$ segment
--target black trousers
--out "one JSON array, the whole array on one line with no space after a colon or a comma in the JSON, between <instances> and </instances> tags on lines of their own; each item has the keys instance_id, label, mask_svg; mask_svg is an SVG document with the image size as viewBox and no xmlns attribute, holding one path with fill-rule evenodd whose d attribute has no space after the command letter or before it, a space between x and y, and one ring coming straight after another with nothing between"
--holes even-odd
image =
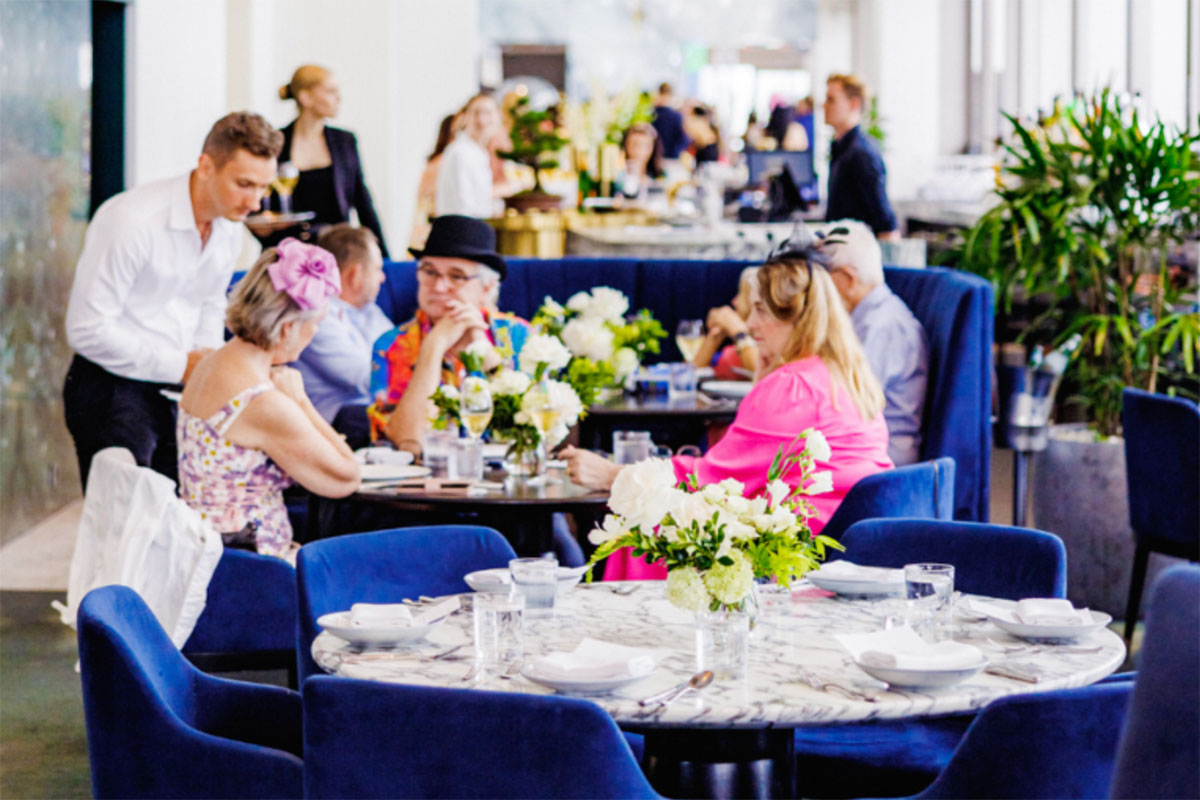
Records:
<instances>
[{"instance_id":1,"label":"black trousers","mask_svg":"<svg viewBox=\"0 0 1200 800\"><path fill-rule=\"evenodd\" d=\"M82 484L85 491L92 459L96 452L108 447L123 447L130 450L139 465L149 467L177 481L176 404L159 393L163 388L179 390L179 385L139 381L117 376L76 353L67 372L63 393L66 423L75 443Z\"/></svg>"},{"instance_id":2,"label":"black trousers","mask_svg":"<svg viewBox=\"0 0 1200 800\"><path fill-rule=\"evenodd\" d=\"M370 445L370 425L366 412L367 406L360 404L348 404L342 406L330 424L336 431L344 436L348 445L353 449L359 449Z\"/></svg>"}]
</instances>

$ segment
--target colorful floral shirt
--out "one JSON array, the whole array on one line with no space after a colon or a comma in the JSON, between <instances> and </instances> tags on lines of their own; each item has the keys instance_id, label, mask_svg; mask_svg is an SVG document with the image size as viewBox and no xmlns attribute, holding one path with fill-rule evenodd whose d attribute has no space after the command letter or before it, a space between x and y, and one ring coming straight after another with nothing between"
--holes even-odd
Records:
<instances>
[{"instance_id":1,"label":"colorful floral shirt","mask_svg":"<svg viewBox=\"0 0 1200 800\"><path fill-rule=\"evenodd\" d=\"M374 401L368 410L373 440L382 437L390 414L403 396L411 380L423 340L433 326L433 322L424 311L418 310L414 318L387 332L377 339L373 347L371 375L371 395ZM530 323L508 312L490 312L483 310L490 340L507 366L514 368L521 349L531 334ZM458 357L443 362L441 383L457 387L467 373Z\"/></svg>"}]
</instances>

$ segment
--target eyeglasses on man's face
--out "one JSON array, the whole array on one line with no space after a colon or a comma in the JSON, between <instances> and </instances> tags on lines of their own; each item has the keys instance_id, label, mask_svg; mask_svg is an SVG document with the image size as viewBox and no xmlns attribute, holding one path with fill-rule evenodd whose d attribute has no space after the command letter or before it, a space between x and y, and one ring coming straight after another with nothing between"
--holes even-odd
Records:
<instances>
[{"instance_id":1,"label":"eyeglasses on man's face","mask_svg":"<svg viewBox=\"0 0 1200 800\"><path fill-rule=\"evenodd\" d=\"M439 279L445 279L453 289L459 289L466 285L472 280L479 278L479 274L468 274L456 269L452 269L445 273L440 272L429 264L420 264L417 269L417 275L419 280L431 286L436 285Z\"/></svg>"}]
</instances>

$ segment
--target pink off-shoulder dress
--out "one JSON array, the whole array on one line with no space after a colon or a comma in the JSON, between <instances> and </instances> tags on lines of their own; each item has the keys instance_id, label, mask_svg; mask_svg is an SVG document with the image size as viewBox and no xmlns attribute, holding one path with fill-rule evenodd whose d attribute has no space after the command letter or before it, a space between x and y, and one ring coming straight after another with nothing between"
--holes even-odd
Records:
<instances>
[{"instance_id":1,"label":"pink off-shoulder dress","mask_svg":"<svg viewBox=\"0 0 1200 800\"><path fill-rule=\"evenodd\" d=\"M816 462L817 471L832 470L833 491L808 497L818 512L809 522L814 533L819 533L851 487L862 478L894 466L887 455L888 431L882 413L868 421L863 420L847 391L835 382L822 360L816 355L783 365L760 380L741 402L735 418L722 439L702 457L676 456L672 460L679 480L694 472L701 486L731 477L743 483L750 497L765 488L767 472L779 448L787 446L801 431L814 427L826 437L832 451L829 462ZM633 557L628 547L611 555L605 566L605 580L666 579L666 567ZM794 486L800 477L795 471L785 479Z\"/></svg>"}]
</instances>

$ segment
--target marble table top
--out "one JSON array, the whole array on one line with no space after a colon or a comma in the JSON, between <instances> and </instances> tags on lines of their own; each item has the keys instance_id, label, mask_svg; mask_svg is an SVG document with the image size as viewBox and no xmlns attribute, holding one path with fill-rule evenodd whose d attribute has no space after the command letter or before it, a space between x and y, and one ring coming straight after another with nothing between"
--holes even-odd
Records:
<instances>
[{"instance_id":1,"label":"marble table top","mask_svg":"<svg viewBox=\"0 0 1200 800\"><path fill-rule=\"evenodd\" d=\"M642 708L636 701L679 683L695 672L695 635L691 614L674 607L664 598L665 581L582 584L559 595L554 619L526 619L524 641L526 660L554 650L570 651L585 637L654 650L660 657L654 674L608 694L589 696L624 726L648 728L759 728L816 725L880 718L900 718L974 710L1001 696L1089 685L1114 671L1127 655L1121 638L1105 628L1068 646L1035 645L1013 638L987 621L971 621L955 614L953 638L979 646L991 663L1015 663L1039 676L1036 685L982 672L953 687L924 690L889 689L860 670L832 635L881 629L885 614L896 614L896 601L848 600L832 596L803 582L795 586L791 604L761 614L751 634L748 676L741 680L717 681L700 693L693 693L665 708ZM554 692L521 676L490 676L481 683L463 681L472 665L472 615L465 605L418 643L394 650L361 652L328 633L321 633L313 643L314 660L325 670L340 676L422 685L545 694ZM814 690L800 677L798 667L807 668L823 682L835 681L874 696L874 702L849 698L838 692ZM434 661L429 657L456 645L465 645L455 655Z\"/></svg>"}]
</instances>

